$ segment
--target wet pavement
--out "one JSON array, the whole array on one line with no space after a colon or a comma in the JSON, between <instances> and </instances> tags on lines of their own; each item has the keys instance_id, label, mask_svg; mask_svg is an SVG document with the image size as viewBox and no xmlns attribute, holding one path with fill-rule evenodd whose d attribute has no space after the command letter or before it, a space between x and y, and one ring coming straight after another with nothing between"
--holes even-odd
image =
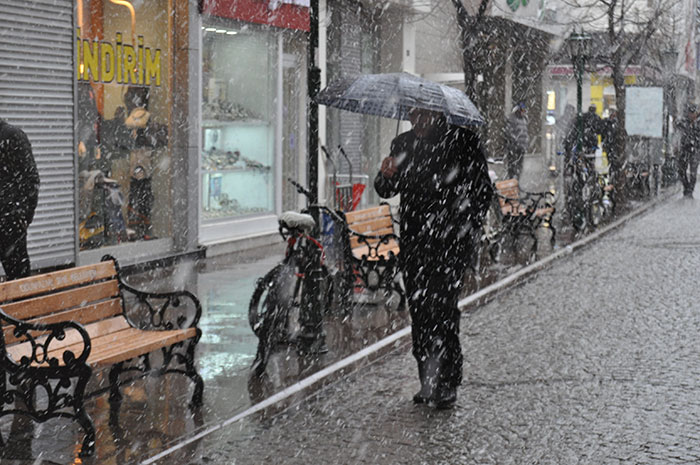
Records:
<instances>
[{"instance_id":1,"label":"wet pavement","mask_svg":"<svg viewBox=\"0 0 700 465\"><path fill-rule=\"evenodd\" d=\"M700 202L676 197L585 248L557 261L528 281L463 317L464 381L455 410L439 411L410 402L418 386L414 361L406 344L366 367L334 383L279 414L250 416L219 430L158 462L205 464L247 463L402 464L612 463L697 463L700 459L699 425L700 371L696 349L700 344L697 274L700 263Z\"/></svg>"},{"instance_id":2,"label":"wet pavement","mask_svg":"<svg viewBox=\"0 0 700 465\"><path fill-rule=\"evenodd\" d=\"M408 316L373 305L355 305L351 317L329 316L324 323L330 353L312 359L298 356L292 347L274 353L264 379L249 378L249 370L258 343L247 322L248 303L256 280L282 258L282 244L276 247L195 263L180 263L172 268L129 277L129 283L152 290L187 288L199 297L203 307L201 325L203 336L197 348L197 367L205 382L204 407L193 413L186 406L193 391L188 379L180 376L149 376L127 385L118 419L110 418L106 393L95 395L87 402L87 410L94 420L98 431L96 458L76 459L76 448L83 436L77 425L60 419L37 425L22 419L0 420L0 431L5 439L11 429L13 440L4 447L0 464L98 463L111 464L138 463L174 447L176 451L153 463L260 463L265 461L295 463L485 463L473 453L481 447L489 463L486 438L498 449L527 437L526 431L537 431L539 422L550 413L546 399L519 398L518 385L530 391L556 384L563 391L552 393L569 403L566 387L581 391L579 367L563 377L559 370L570 357L579 357L570 350L583 343L566 330L571 324L581 333L591 329L565 322L554 324L556 340L549 340L546 316L556 321L561 314L554 293L569 294L562 283L551 283L542 290L523 291L543 278L504 294L500 304L493 302L464 318L465 381L457 410L441 414L409 404L418 382L405 338L372 356L372 363L360 362L320 383L324 386L314 400L305 400L318 384L259 414L223 425L262 400L409 325ZM512 257L497 265L484 260L480 274L467 276L467 294L475 291L523 267L522 257ZM604 265L583 278L582 287L570 289L576 295L607 285L598 278L609 276ZM550 178L530 176L538 167L527 165L522 185L530 190L547 188ZM541 274L560 279L580 270L576 266L556 272L546 271ZM105 373L97 373L88 390L97 391L105 387ZM552 270L599 250L597 246L554 266ZM563 228L558 231L560 248L574 237ZM509 463L518 455L502 455L492 463ZM557 362L550 367L547 361L555 350ZM458 455L449 442L457 440L460 446ZM695 206L675 203L674 207L691 209ZM541 256L553 252L544 247ZM629 225L620 234L638 226ZM545 240L550 231L541 231ZM659 229L658 238L667 233ZM655 212L639 222L659 214Z\"/></svg>"}]
</instances>

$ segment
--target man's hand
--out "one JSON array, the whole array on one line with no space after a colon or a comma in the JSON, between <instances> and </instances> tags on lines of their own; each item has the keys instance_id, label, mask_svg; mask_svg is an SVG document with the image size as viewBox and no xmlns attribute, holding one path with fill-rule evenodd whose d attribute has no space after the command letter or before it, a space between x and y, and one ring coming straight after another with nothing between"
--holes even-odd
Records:
<instances>
[{"instance_id":1,"label":"man's hand","mask_svg":"<svg viewBox=\"0 0 700 465\"><path fill-rule=\"evenodd\" d=\"M381 166L380 171L384 177L388 179L393 177L397 171L397 167L396 160L390 156L385 158L382 162Z\"/></svg>"}]
</instances>

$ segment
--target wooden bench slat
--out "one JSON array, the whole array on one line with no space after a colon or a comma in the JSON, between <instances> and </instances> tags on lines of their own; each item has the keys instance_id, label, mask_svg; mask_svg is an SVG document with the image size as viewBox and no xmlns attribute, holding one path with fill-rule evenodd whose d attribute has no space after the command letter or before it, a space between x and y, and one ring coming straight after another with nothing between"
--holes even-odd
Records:
<instances>
[{"instance_id":1,"label":"wooden bench slat","mask_svg":"<svg viewBox=\"0 0 700 465\"><path fill-rule=\"evenodd\" d=\"M122 362L176 343L192 338L196 336L196 328L188 328L183 330L159 331L140 331L140 339L130 347L126 348L122 347L120 350L110 353L101 353L93 357L92 355L87 359L89 364L95 366L102 366Z\"/></svg>"},{"instance_id":2,"label":"wooden bench slat","mask_svg":"<svg viewBox=\"0 0 700 465\"><path fill-rule=\"evenodd\" d=\"M118 316L85 325L85 328L92 340L108 334L112 334L121 330L131 328L127 320L122 316ZM69 346L74 345L82 346L83 339L77 331L70 329L66 331L66 337L60 341L53 341L51 345L51 350L57 350ZM17 362L22 356L31 354L31 346L29 342L21 342L7 347L8 354ZM43 336L40 340L44 340Z\"/></svg>"},{"instance_id":3,"label":"wooden bench slat","mask_svg":"<svg viewBox=\"0 0 700 465\"><path fill-rule=\"evenodd\" d=\"M94 339L92 349L87 361L91 366L112 364L127 360L196 336L196 329L190 328L184 330L150 331L133 328L129 328ZM80 345L73 345L51 352L51 356L58 356L60 361L63 350L80 350Z\"/></svg>"},{"instance_id":4,"label":"wooden bench slat","mask_svg":"<svg viewBox=\"0 0 700 465\"><path fill-rule=\"evenodd\" d=\"M348 223L349 226L353 231L363 233L367 231L374 231L387 228L393 228L393 222L390 216L384 216L384 217L372 219L370 220L352 223Z\"/></svg>"},{"instance_id":5,"label":"wooden bench slat","mask_svg":"<svg viewBox=\"0 0 700 465\"><path fill-rule=\"evenodd\" d=\"M99 303L80 307L28 320L32 323L41 323L45 324L66 321L75 321L84 325L118 315L122 312L121 299L116 298ZM14 326L5 326L4 331L6 344L12 344L20 340L13 335Z\"/></svg>"},{"instance_id":6,"label":"wooden bench slat","mask_svg":"<svg viewBox=\"0 0 700 465\"><path fill-rule=\"evenodd\" d=\"M106 261L93 265L89 265L48 273L7 282L0 286L0 302L6 302L22 298L26 298L92 282L99 280L116 277L116 270L113 261Z\"/></svg>"},{"instance_id":7,"label":"wooden bench slat","mask_svg":"<svg viewBox=\"0 0 700 465\"><path fill-rule=\"evenodd\" d=\"M61 341L56 341L51 344L49 353L51 356L60 355L65 351L69 350L76 354L81 352L83 347L82 340L76 331L69 331L65 340ZM105 344L109 344L114 343L120 339L119 333L132 329L126 322L126 328L121 325L115 325L113 320L110 324L114 331L96 337L91 335L91 352L95 349L96 343ZM31 347L27 341L8 348L8 352L14 360L18 360L23 356L29 356L31 353ZM93 333L97 330L104 330L106 325L99 325L99 322L85 327L89 334Z\"/></svg>"},{"instance_id":8,"label":"wooden bench slat","mask_svg":"<svg viewBox=\"0 0 700 465\"><path fill-rule=\"evenodd\" d=\"M196 336L196 328L189 328L181 330L155 331L140 330L135 328L128 328L120 331L96 338L91 341L93 345L87 363L92 366L104 366L122 362ZM82 344L73 344L50 351L49 358L57 358L63 366L63 352L68 351L79 353L82 349ZM13 354L13 358L28 354Z\"/></svg>"},{"instance_id":9,"label":"wooden bench slat","mask_svg":"<svg viewBox=\"0 0 700 465\"><path fill-rule=\"evenodd\" d=\"M119 290L117 279L99 283L38 297L6 304L1 306L4 312L17 319L26 320L54 313L62 312L64 310L79 306L85 306L90 303L118 296Z\"/></svg>"},{"instance_id":10,"label":"wooden bench slat","mask_svg":"<svg viewBox=\"0 0 700 465\"><path fill-rule=\"evenodd\" d=\"M345 214L347 222L350 224L368 220L373 218L390 215L390 209L389 205L385 204L375 207L371 207L366 209L349 212Z\"/></svg>"}]
</instances>

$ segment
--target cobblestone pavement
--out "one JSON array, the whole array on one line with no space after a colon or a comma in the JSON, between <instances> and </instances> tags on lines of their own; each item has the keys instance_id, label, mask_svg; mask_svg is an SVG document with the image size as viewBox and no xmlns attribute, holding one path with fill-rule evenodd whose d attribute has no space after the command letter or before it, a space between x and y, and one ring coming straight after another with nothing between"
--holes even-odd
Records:
<instances>
[{"instance_id":1,"label":"cobblestone pavement","mask_svg":"<svg viewBox=\"0 0 700 465\"><path fill-rule=\"evenodd\" d=\"M407 345L332 385L281 413L237 422L158 462L204 464L258 464L263 462L293 464L520 464L695 463L700 461L700 332L700 292L695 278L700 268L700 201L675 198L588 247L554 264L526 283L508 291L463 318L464 381L455 410L441 412L412 404L411 396L419 387L414 363Z\"/></svg>"}]
</instances>

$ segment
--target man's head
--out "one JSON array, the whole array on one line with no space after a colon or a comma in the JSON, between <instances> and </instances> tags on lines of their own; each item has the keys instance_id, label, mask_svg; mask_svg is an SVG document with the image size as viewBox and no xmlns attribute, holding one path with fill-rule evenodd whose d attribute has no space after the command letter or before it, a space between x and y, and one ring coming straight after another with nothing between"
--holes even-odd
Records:
<instances>
[{"instance_id":1,"label":"man's head","mask_svg":"<svg viewBox=\"0 0 700 465\"><path fill-rule=\"evenodd\" d=\"M615 107L610 107L609 110L609 118L613 119L617 118L618 115L617 110Z\"/></svg>"},{"instance_id":2,"label":"man's head","mask_svg":"<svg viewBox=\"0 0 700 465\"><path fill-rule=\"evenodd\" d=\"M597 109L596 105L595 104L591 104L588 109L588 112L591 113L596 113Z\"/></svg>"},{"instance_id":3,"label":"man's head","mask_svg":"<svg viewBox=\"0 0 700 465\"><path fill-rule=\"evenodd\" d=\"M697 110L697 105L693 104L688 104L686 107L686 112L688 116L693 117L697 116L698 108Z\"/></svg>"},{"instance_id":4,"label":"man's head","mask_svg":"<svg viewBox=\"0 0 700 465\"><path fill-rule=\"evenodd\" d=\"M408 115L414 132L419 138L423 138L429 135L437 124L443 117L442 113L418 108L414 108L409 111Z\"/></svg>"}]
</instances>

